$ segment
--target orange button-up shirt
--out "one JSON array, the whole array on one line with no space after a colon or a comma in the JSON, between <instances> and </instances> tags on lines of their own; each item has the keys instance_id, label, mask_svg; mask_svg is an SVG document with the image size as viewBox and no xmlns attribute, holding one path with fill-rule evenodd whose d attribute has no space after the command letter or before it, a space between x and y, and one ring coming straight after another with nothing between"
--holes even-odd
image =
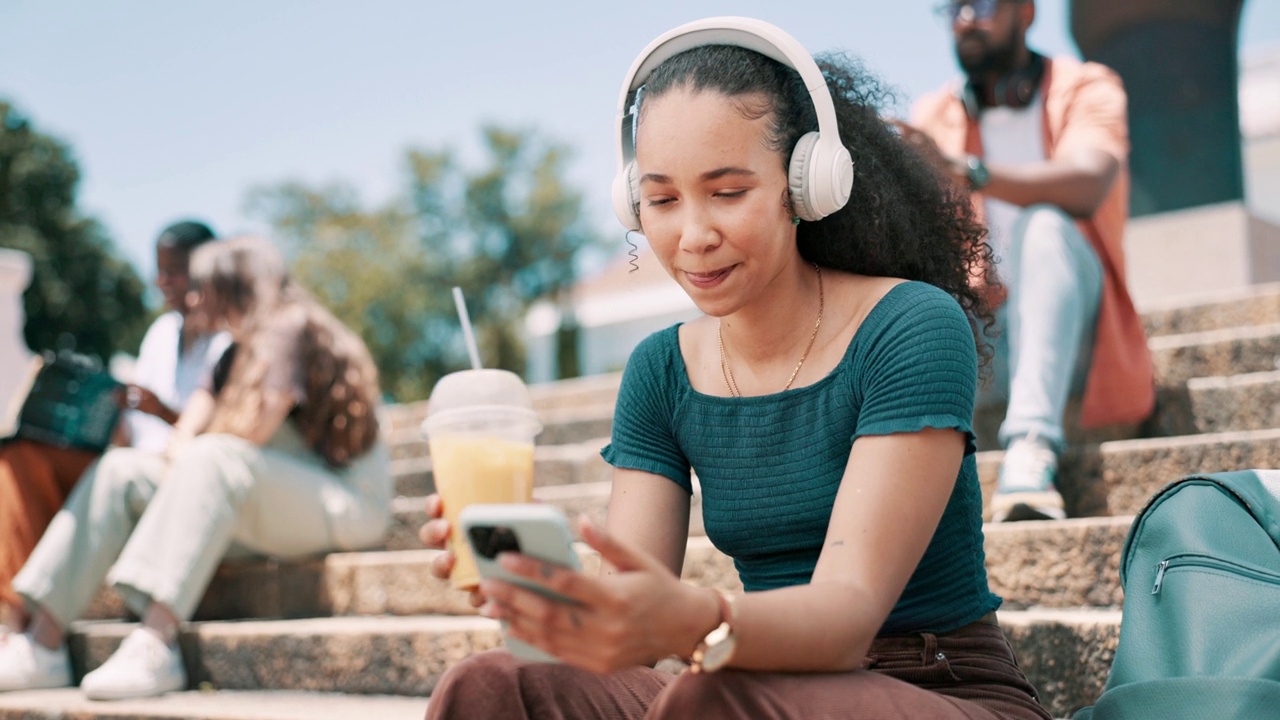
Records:
<instances>
[{"instance_id":1,"label":"orange button-up shirt","mask_svg":"<svg viewBox=\"0 0 1280 720\"><path fill-rule=\"evenodd\" d=\"M1100 149L1116 157L1121 169L1102 204L1090 218L1077 220L1078 227L1094 248L1105 274L1097 322L1092 361L1082 401L1081 424L1086 427L1139 422L1152 413L1155 397L1153 368L1142 325L1126 288L1123 243L1124 227L1127 221L1129 196L1127 100L1120 78L1111 69L1096 63L1081 63L1071 58L1055 58L1047 62L1041 90L1043 101L1043 143L1047 159L1065 157L1080 149ZM922 97L913 108L912 123L932 137L942 151L952 157L968 154L983 155L979 123L966 112L957 87L950 86ZM973 194L976 213L983 215L983 195Z\"/></svg>"}]
</instances>

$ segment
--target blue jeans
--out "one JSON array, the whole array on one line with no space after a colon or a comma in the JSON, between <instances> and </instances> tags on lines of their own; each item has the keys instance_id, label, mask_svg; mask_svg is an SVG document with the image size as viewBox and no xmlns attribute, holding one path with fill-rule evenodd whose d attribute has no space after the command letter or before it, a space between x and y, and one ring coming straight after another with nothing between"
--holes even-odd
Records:
<instances>
[{"instance_id":1,"label":"blue jeans","mask_svg":"<svg viewBox=\"0 0 1280 720\"><path fill-rule=\"evenodd\" d=\"M1060 451L1064 443L1063 417L1069 397L1082 392L1091 360L1096 320L1101 297L1103 270L1094 250L1069 216L1054 205L1031 205L1022 211L1013 227L1008 256L996 268L1008 291L1007 301L996 313L998 337L995 341L991 382L979 392L978 406L1007 403L1007 410L998 435L1001 446L1032 433Z\"/></svg>"}]
</instances>

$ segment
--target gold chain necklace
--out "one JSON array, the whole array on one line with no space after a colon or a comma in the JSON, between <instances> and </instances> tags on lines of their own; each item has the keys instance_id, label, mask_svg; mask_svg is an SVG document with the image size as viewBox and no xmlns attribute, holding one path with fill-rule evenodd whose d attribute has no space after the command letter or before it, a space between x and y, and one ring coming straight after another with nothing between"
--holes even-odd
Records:
<instances>
[{"instance_id":1,"label":"gold chain necklace","mask_svg":"<svg viewBox=\"0 0 1280 720\"><path fill-rule=\"evenodd\" d=\"M793 372L781 392L789 390L813 347L822 319L825 302L821 270L815 263L813 266L817 274L819 293L819 309L814 327L805 350ZM717 335L722 373L727 388L733 397L742 397L730 366L723 340L721 329L722 322L717 323Z\"/></svg>"}]
</instances>

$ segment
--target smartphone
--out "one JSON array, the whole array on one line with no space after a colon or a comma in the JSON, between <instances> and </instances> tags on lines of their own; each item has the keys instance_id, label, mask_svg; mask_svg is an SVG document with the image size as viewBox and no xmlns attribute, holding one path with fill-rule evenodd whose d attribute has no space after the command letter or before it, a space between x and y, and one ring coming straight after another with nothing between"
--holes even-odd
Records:
<instances>
[{"instance_id":1,"label":"smartphone","mask_svg":"<svg viewBox=\"0 0 1280 720\"><path fill-rule=\"evenodd\" d=\"M581 570L579 558L573 547L573 536L565 515L555 506L536 503L513 504L477 504L466 506L459 515L459 524L473 552L481 577L498 579L513 583L556 601L570 603L574 601L507 572L497 562L498 553L517 552L542 561L577 571ZM556 658L528 644L509 637L503 623L504 641L512 654L522 659L543 662L560 662Z\"/></svg>"}]
</instances>

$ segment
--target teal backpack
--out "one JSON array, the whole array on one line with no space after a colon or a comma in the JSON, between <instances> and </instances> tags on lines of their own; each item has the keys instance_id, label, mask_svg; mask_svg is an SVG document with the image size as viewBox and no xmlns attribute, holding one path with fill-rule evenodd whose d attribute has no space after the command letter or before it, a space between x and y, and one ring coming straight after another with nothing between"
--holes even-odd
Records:
<instances>
[{"instance_id":1,"label":"teal backpack","mask_svg":"<svg viewBox=\"0 0 1280 720\"><path fill-rule=\"evenodd\" d=\"M1232 720L1280 718L1280 471L1245 471L1186 477L1160 490L1135 519L1123 549L1120 574L1125 596L1119 641L1105 689L1094 706L1077 711L1073 720L1115 720L1193 718Z\"/></svg>"}]
</instances>

